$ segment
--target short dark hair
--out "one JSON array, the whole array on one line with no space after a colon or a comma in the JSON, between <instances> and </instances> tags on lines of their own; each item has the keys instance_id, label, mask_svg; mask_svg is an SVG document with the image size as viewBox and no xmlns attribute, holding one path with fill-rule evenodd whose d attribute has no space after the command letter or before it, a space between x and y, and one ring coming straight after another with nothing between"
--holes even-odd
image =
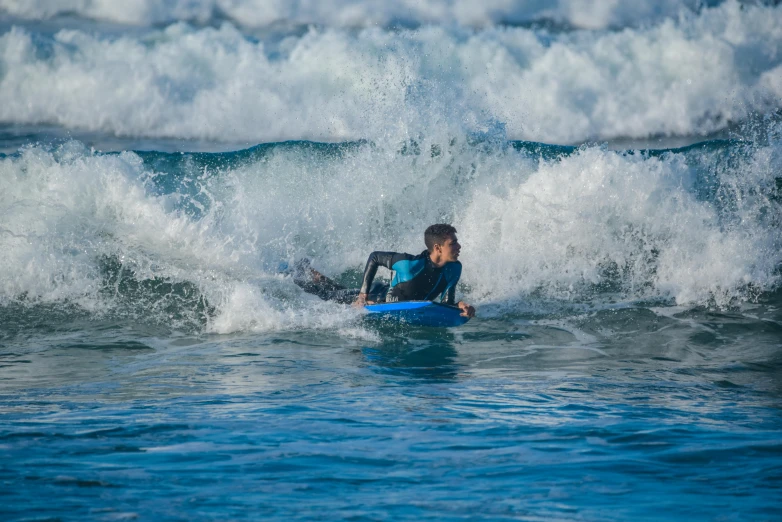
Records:
<instances>
[{"instance_id":1,"label":"short dark hair","mask_svg":"<svg viewBox=\"0 0 782 522\"><path fill-rule=\"evenodd\" d=\"M430 226L425 230L424 237L425 244L429 252L432 252L436 244L442 245L446 240L458 231L450 224L435 224Z\"/></svg>"}]
</instances>

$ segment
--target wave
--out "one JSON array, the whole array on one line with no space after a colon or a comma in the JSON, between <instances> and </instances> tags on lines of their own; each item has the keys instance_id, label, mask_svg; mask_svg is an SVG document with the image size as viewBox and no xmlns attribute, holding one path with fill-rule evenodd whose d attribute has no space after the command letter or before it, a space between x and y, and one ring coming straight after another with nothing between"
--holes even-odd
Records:
<instances>
[{"instance_id":1,"label":"wave","mask_svg":"<svg viewBox=\"0 0 782 522\"><path fill-rule=\"evenodd\" d=\"M677 16L683 11L694 12L704 5L721 3L695 0L640 0L630 3L569 0L530 1L510 0L490 0L477 3L471 0L431 0L411 2L390 2L378 0L300 0L296 2L281 2L276 0L182 0L162 3L145 0L128 0L121 2L106 0L61 0L55 3L47 0L0 0L0 10L22 18L39 20L64 15L143 26L183 21L205 24L227 20L246 27L267 27L277 24L300 25L319 24L335 27L415 27L428 24L457 24L481 27L500 24L520 24L543 21L549 21L573 27L592 29L633 26L656 22L666 17Z\"/></svg>"},{"instance_id":2,"label":"wave","mask_svg":"<svg viewBox=\"0 0 782 522\"><path fill-rule=\"evenodd\" d=\"M103 35L65 28L51 35L15 26L0 37L0 121L16 125L47 124L120 136L194 139L248 144L299 139L325 142L364 139L380 142L396 142L422 135L502 132L509 139L569 144L617 138L707 135L754 116L779 111L782 99L782 6L741 5L733 1L648 27L611 31L561 33L518 27L475 30L437 27L401 31L318 29L266 40L248 37L229 24L207 29L178 24L136 35Z\"/></svg>"},{"instance_id":3,"label":"wave","mask_svg":"<svg viewBox=\"0 0 782 522\"><path fill-rule=\"evenodd\" d=\"M0 159L0 264L0 305L68 303L96 314L115 313L220 332L252 329L327 328L349 324L356 312L327 304L300 291L277 267L306 255L322 271L348 284L355 282L368 253L375 249L421 251L423 227L434 222L453 222L463 245L464 280L459 292L475 303L510 306L541 299L575 303L621 300L663 300L686 306L730 306L779 289L782 243L779 232L782 221L782 146L773 131L766 142L712 141L683 149L617 152L600 147L573 148L462 137L420 139L390 148L371 142L331 144L302 142L268 144L233 153L172 154L156 152L96 153L73 141L56 146L32 146Z\"/></svg>"}]
</instances>

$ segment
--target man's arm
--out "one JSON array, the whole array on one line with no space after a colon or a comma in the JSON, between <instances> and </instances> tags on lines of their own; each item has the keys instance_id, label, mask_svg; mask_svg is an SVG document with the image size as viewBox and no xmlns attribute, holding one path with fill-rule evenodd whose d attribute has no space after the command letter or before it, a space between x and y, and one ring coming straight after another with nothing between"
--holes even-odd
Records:
<instances>
[{"instance_id":1,"label":"man's arm","mask_svg":"<svg viewBox=\"0 0 782 522\"><path fill-rule=\"evenodd\" d=\"M377 271L378 266L384 266L391 270L394 263L406 255L393 252L374 251L369 255L365 268L362 285L357 299L356 304L362 305L366 303L366 299Z\"/></svg>"},{"instance_id":2,"label":"man's arm","mask_svg":"<svg viewBox=\"0 0 782 522\"><path fill-rule=\"evenodd\" d=\"M445 268L445 274L448 285L446 289L440 297L440 301L449 305L456 305L455 296L455 292L456 286L461 276L462 266L460 262L457 261L452 263L448 263Z\"/></svg>"},{"instance_id":3,"label":"man's arm","mask_svg":"<svg viewBox=\"0 0 782 522\"><path fill-rule=\"evenodd\" d=\"M453 305L455 304L455 286L456 285L452 286L447 290L445 302L446 304Z\"/></svg>"},{"instance_id":4,"label":"man's arm","mask_svg":"<svg viewBox=\"0 0 782 522\"><path fill-rule=\"evenodd\" d=\"M471 318L475 316L475 308L464 301L459 301L456 305L461 311L461 315ZM451 305L455 304L455 293L456 281L458 281L458 276L455 282L450 286L446 292L445 303ZM460 269L459 274L460 276L461 271Z\"/></svg>"}]
</instances>

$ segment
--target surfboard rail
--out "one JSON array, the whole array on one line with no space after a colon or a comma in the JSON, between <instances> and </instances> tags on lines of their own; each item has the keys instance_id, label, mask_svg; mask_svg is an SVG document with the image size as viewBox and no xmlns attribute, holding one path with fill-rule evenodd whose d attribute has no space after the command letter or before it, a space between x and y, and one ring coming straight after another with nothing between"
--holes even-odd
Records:
<instances>
[{"instance_id":1,"label":"surfboard rail","mask_svg":"<svg viewBox=\"0 0 782 522\"><path fill-rule=\"evenodd\" d=\"M467 322L469 318L461 315L461 310L456 306L430 301L403 301L399 302L383 303L364 305L370 318L392 321L419 326L450 327L460 326Z\"/></svg>"}]
</instances>

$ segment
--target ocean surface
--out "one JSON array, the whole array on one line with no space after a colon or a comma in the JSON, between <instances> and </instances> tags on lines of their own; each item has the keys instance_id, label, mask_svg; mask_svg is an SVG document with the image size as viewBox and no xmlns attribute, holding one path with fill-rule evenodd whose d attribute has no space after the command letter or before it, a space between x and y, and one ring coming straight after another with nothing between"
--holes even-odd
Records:
<instances>
[{"instance_id":1,"label":"ocean surface","mask_svg":"<svg viewBox=\"0 0 782 522\"><path fill-rule=\"evenodd\" d=\"M660 520L776 521L782 519L782 5L772 1L644 1L276 0L0 0L0 519L4 521L445 520L603 521ZM475 305L478 316L460 328L444 329L371 322L358 310L303 293L281 267L307 256L315 268L348 286L357 285L371 250L422 251L425 226L446 221L457 227L464 270L456 297Z\"/></svg>"}]
</instances>

